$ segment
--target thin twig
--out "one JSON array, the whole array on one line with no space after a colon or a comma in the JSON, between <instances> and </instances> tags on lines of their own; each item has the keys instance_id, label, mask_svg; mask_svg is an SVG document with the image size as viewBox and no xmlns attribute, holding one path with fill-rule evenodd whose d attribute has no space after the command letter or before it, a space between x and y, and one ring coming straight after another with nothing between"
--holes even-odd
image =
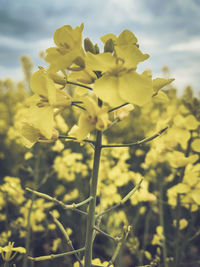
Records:
<instances>
[{"instance_id":1,"label":"thin twig","mask_svg":"<svg viewBox=\"0 0 200 267\"><path fill-rule=\"evenodd\" d=\"M75 140L73 141L78 141L78 139L74 137L67 136L61 135L60 134L58 138L61 139L69 139L69 142L71 139L71 141ZM82 141L81 139L81 142L85 142L90 143L94 145L95 143L95 141L87 139L83 139Z\"/></svg>"},{"instance_id":2,"label":"thin twig","mask_svg":"<svg viewBox=\"0 0 200 267\"><path fill-rule=\"evenodd\" d=\"M107 213L108 213L114 209L118 208L119 207L125 203L129 198L130 200L130 196L131 198L135 192L139 189L143 179L141 179L139 183L123 198L119 203L113 206L102 212L97 215L96 214L96 218L97 218L106 214Z\"/></svg>"},{"instance_id":3,"label":"thin twig","mask_svg":"<svg viewBox=\"0 0 200 267\"><path fill-rule=\"evenodd\" d=\"M75 103L71 103L73 104L71 105L79 108L83 110L87 110L85 108Z\"/></svg>"},{"instance_id":4,"label":"thin twig","mask_svg":"<svg viewBox=\"0 0 200 267\"><path fill-rule=\"evenodd\" d=\"M74 251L76 250L74 248L72 242L69 237L69 236L61 223L57 219L53 214L51 211L50 214L53 220L62 233L67 243L73 252ZM75 256L79 263L81 267L83 267L83 263L82 265L81 260L78 254L75 254Z\"/></svg>"},{"instance_id":5,"label":"thin twig","mask_svg":"<svg viewBox=\"0 0 200 267\"><path fill-rule=\"evenodd\" d=\"M124 230L123 236L119 241L115 250L112 257L107 266L108 267L112 265L112 263L113 265L121 249L127 238L129 233L130 233L131 229L131 226L128 226L126 230L125 232Z\"/></svg>"},{"instance_id":6,"label":"thin twig","mask_svg":"<svg viewBox=\"0 0 200 267\"><path fill-rule=\"evenodd\" d=\"M69 84L81 87L91 90L93 90L92 87L87 86L79 83L68 81L67 80L66 84Z\"/></svg>"},{"instance_id":7,"label":"thin twig","mask_svg":"<svg viewBox=\"0 0 200 267\"><path fill-rule=\"evenodd\" d=\"M46 256L34 257L28 257L28 259L35 261L39 261L52 260L59 257L62 257L70 255L76 254L85 250L85 247L81 248L76 250L63 253L59 254L51 254Z\"/></svg>"},{"instance_id":8,"label":"thin twig","mask_svg":"<svg viewBox=\"0 0 200 267\"><path fill-rule=\"evenodd\" d=\"M116 119L112 121L110 125L104 130L102 131L103 133L109 129L114 125L120 121L119 117L118 119L117 117Z\"/></svg>"},{"instance_id":9,"label":"thin twig","mask_svg":"<svg viewBox=\"0 0 200 267\"><path fill-rule=\"evenodd\" d=\"M98 232L107 237L115 241L116 241L116 238L106 233L100 229L95 226L92 228L94 229Z\"/></svg>"},{"instance_id":10,"label":"thin twig","mask_svg":"<svg viewBox=\"0 0 200 267\"><path fill-rule=\"evenodd\" d=\"M128 102L126 103L125 103L121 105L111 109L108 111L109 113L120 108L129 104Z\"/></svg>"},{"instance_id":11,"label":"thin twig","mask_svg":"<svg viewBox=\"0 0 200 267\"><path fill-rule=\"evenodd\" d=\"M114 147L112 148L119 147L128 147L140 145L148 142L153 140L154 139L159 136L168 129L168 126L166 127L157 133L150 137L146 138L142 140L131 143L125 144L120 144L106 145L102 145L102 148L107 148Z\"/></svg>"},{"instance_id":12,"label":"thin twig","mask_svg":"<svg viewBox=\"0 0 200 267\"><path fill-rule=\"evenodd\" d=\"M92 197L91 196L85 200L81 202L76 204L77 203L70 204L66 204L61 201L60 201L57 199L46 194L33 190L29 188L26 188L26 190L38 196L53 202L59 205L63 208L65 209L76 210L77 212L77 208L91 201L92 199ZM82 211L80 212L86 214L88 214Z\"/></svg>"}]
</instances>

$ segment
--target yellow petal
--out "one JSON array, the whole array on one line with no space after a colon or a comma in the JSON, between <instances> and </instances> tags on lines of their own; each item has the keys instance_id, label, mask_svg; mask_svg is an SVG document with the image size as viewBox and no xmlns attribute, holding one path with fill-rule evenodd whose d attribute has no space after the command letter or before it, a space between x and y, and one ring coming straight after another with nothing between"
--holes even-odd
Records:
<instances>
[{"instance_id":1,"label":"yellow petal","mask_svg":"<svg viewBox=\"0 0 200 267\"><path fill-rule=\"evenodd\" d=\"M40 130L41 134L48 139L52 139L51 138L53 134L54 123L53 114L53 109L51 106L41 107L43 108L34 107L30 108L29 114L30 116L30 120L32 124L35 128Z\"/></svg>"},{"instance_id":2,"label":"yellow petal","mask_svg":"<svg viewBox=\"0 0 200 267\"><path fill-rule=\"evenodd\" d=\"M26 139L22 141L25 146L29 148L30 148L38 141L41 136L42 138L40 131L32 126L26 122L25 121L22 125L22 127L20 131L21 135Z\"/></svg>"},{"instance_id":3,"label":"yellow petal","mask_svg":"<svg viewBox=\"0 0 200 267\"><path fill-rule=\"evenodd\" d=\"M196 152L200 152L200 138L193 140L191 145L192 149Z\"/></svg>"},{"instance_id":4,"label":"yellow petal","mask_svg":"<svg viewBox=\"0 0 200 267\"><path fill-rule=\"evenodd\" d=\"M118 46L125 45L131 45L136 44L138 40L137 39L135 35L130 31L126 29L127 30L125 30L121 33L120 34L117 40L117 44Z\"/></svg>"},{"instance_id":5,"label":"yellow petal","mask_svg":"<svg viewBox=\"0 0 200 267\"><path fill-rule=\"evenodd\" d=\"M134 71L133 71L121 76L119 79L119 93L121 97L125 102L129 102L133 104L141 106L145 104L151 100L153 94L153 90L152 83L151 79L146 76L142 74L139 74Z\"/></svg>"},{"instance_id":6,"label":"yellow petal","mask_svg":"<svg viewBox=\"0 0 200 267\"><path fill-rule=\"evenodd\" d=\"M98 97L112 106L118 106L127 101L125 100L123 100L120 96L118 91L119 85L119 78L114 76L105 75L98 79L96 80L94 84L93 90L97 97Z\"/></svg>"},{"instance_id":7,"label":"yellow petal","mask_svg":"<svg viewBox=\"0 0 200 267\"><path fill-rule=\"evenodd\" d=\"M46 54L47 54L45 58L46 61L51 64L49 68L51 72L57 72L57 71L69 68L72 64L76 57L78 57L80 53L80 51L77 51L77 49L72 50L66 53L64 50L64 52L60 51L56 48L55 47L51 47L46 50Z\"/></svg>"},{"instance_id":8,"label":"yellow petal","mask_svg":"<svg viewBox=\"0 0 200 267\"><path fill-rule=\"evenodd\" d=\"M156 94L161 88L162 88L167 85L171 83L171 82L175 80L176 79L167 79L161 78L157 78L153 80L153 88Z\"/></svg>"},{"instance_id":9,"label":"yellow petal","mask_svg":"<svg viewBox=\"0 0 200 267\"><path fill-rule=\"evenodd\" d=\"M11 250L13 251L20 252L18 253L25 254L26 253L26 249L23 247L15 247Z\"/></svg>"},{"instance_id":10,"label":"yellow petal","mask_svg":"<svg viewBox=\"0 0 200 267\"><path fill-rule=\"evenodd\" d=\"M84 107L85 107L90 116L97 116L97 114L99 110L99 108L96 102L90 97L87 96L83 98Z\"/></svg>"},{"instance_id":11,"label":"yellow petal","mask_svg":"<svg viewBox=\"0 0 200 267\"><path fill-rule=\"evenodd\" d=\"M108 71L116 66L116 58L110 53L105 53L97 54L95 55L89 52L87 52L86 57L86 67L90 69L89 70L97 71L101 71L104 72Z\"/></svg>"},{"instance_id":12,"label":"yellow petal","mask_svg":"<svg viewBox=\"0 0 200 267\"><path fill-rule=\"evenodd\" d=\"M191 195L192 199L196 202L196 204L200 205L200 190L192 190Z\"/></svg>"},{"instance_id":13,"label":"yellow petal","mask_svg":"<svg viewBox=\"0 0 200 267\"><path fill-rule=\"evenodd\" d=\"M139 63L149 58L149 56L148 54L144 54L140 51L136 45L125 45L123 46L116 46L115 49L117 56L118 57L124 60L124 66L127 68L136 68L138 64Z\"/></svg>"},{"instance_id":14,"label":"yellow petal","mask_svg":"<svg viewBox=\"0 0 200 267\"><path fill-rule=\"evenodd\" d=\"M111 33L109 34L104 35L100 38L101 40L104 44L110 39L112 39L116 44L117 36Z\"/></svg>"},{"instance_id":15,"label":"yellow petal","mask_svg":"<svg viewBox=\"0 0 200 267\"><path fill-rule=\"evenodd\" d=\"M153 95L153 99L154 99L161 102L168 102L169 100L168 96L167 95L167 94L162 91L158 91L158 92L154 97Z\"/></svg>"},{"instance_id":16,"label":"yellow petal","mask_svg":"<svg viewBox=\"0 0 200 267\"><path fill-rule=\"evenodd\" d=\"M39 94L37 95L42 95L47 97L48 94L46 86L46 80L44 75L44 71L45 70L41 69L39 70L34 73L33 74L30 81L30 86L33 92Z\"/></svg>"},{"instance_id":17,"label":"yellow petal","mask_svg":"<svg viewBox=\"0 0 200 267\"><path fill-rule=\"evenodd\" d=\"M57 46L60 47L67 49L72 49L78 46L79 47L80 47L82 42L82 38L83 24L80 25L82 26L78 26L73 29L71 26L72 25L65 25L57 29L54 34L54 41Z\"/></svg>"},{"instance_id":18,"label":"yellow petal","mask_svg":"<svg viewBox=\"0 0 200 267\"><path fill-rule=\"evenodd\" d=\"M197 119L192 115L188 115L185 119L185 127L189 130L195 130L200 124L199 120L198 122Z\"/></svg>"},{"instance_id":19,"label":"yellow petal","mask_svg":"<svg viewBox=\"0 0 200 267\"><path fill-rule=\"evenodd\" d=\"M78 127L74 128L73 131L70 131L69 134L74 137L78 139L78 140L82 140L86 138L87 138L88 134L93 130L94 130L95 126L91 124L89 120L88 119L88 115L84 113L82 113L79 118L78 125Z\"/></svg>"},{"instance_id":20,"label":"yellow petal","mask_svg":"<svg viewBox=\"0 0 200 267\"><path fill-rule=\"evenodd\" d=\"M55 102L56 96L56 88L54 83L52 79L50 78L49 78L44 69L40 69L33 74L31 78L30 85L31 89L36 93L41 96L42 96L46 97L49 101L49 102L52 106Z\"/></svg>"}]
</instances>

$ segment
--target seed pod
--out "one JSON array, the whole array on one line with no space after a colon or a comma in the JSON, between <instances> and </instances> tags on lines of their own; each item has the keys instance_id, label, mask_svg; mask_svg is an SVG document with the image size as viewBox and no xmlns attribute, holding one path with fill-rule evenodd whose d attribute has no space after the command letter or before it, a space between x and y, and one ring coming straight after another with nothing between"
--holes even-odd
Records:
<instances>
[{"instance_id":1,"label":"seed pod","mask_svg":"<svg viewBox=\"0 0 200 267\"><path fill-rule=\"evenodd\" d=\"M89 38L85 38L84 41L84 48L86 52L90 52L94 54L95 54L95 48L92 42Z\"/></svg>"}]
</instances>

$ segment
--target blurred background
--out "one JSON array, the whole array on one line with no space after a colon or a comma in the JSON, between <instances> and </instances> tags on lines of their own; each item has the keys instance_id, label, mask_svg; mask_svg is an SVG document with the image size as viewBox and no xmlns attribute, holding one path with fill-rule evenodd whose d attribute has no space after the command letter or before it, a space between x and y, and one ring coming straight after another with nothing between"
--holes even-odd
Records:
<instances>
[{"instance_id":1,"label":"blurred background","mask_svg":"<svg viewBox=\"0 0 200 267\"><path fill-rule=\"evenodd\" d=\"M124 29L129 29L136 35L142 52L150 54L150 58L139 65L139 72L150 68L155 76L176 78L173 83L165 87L166 98L154 99L142 108L137 107L128 115L125 111L124 119L106 130L103 143L130 143L151 136L167 126L168 130L154 140L141 146L135 146L131 148L105 149L102 153L100 172L101 181L97 199L97 211L105 210L118 202L144 177L140 190L126 204L103 217L100 226L103 231L115 237L121 235L123 227L129 225L133 226L129 236L116 261L116 267L150 266L155 267L193 267L200 266L199 250L200 242L199 214L200 196L200 98L198 94L200 87L199 65L200 59L200 41L199 24L200 4L199 0L170 0L166 1L152 0L76 0L72 1L62 0L24 1L0 0L0 251L5 250L8 242L15 242L15 247L25 247L28 255L35 257L66 252L71 250L49 214L50 211L63 225L75 248L84 246L86 218L71 210L66 210L52 202L32 194L24 189L28 187L46 194L66 203L79 203L88 197L93 160L93 149L88 145L82 146L75 142L67 142L61 139L52 144L44 143L37 143L30 149L24 147L19 133L20 123L27 111L26 99L30 96L29 84L31 75L38 65L48 66L41 58L42 51L53 45L53 34L58 27L69 24L74 27L84 22L84 38L88 37L103 49L99 38L106 33L120 34ZM67 257L52 261L32 262L19 253L10 261L10 266L36 267L77 267L75 256ZM97 234L94 245L95 264L110 260L117 244L102 234ZM62 135L66 134L77 121L80 113L76 106L63 111L55 116L55 127ZM77 88L67 84L67 92L74 97ZM110 113L110 118L113 122L117 114ZM4 263L0 253L0 267ZM81 210L86 211L86 205Z\"/></svg>"},{"instance_id":2,"label":"blurred background","mask_svg":"<svg viewBox=\"0 0 200 267\"><path fill-rule=\"evenodd\" d=\"M20 69L19 63L19 59L22 54L28 54L33 60L37 69L37 65L45 65L39 58L39 52L53 45L53 34L56 29L62 25L69 24L74 27L84 22L85 26L84 33L84 37L90 37L92 41L100 43L99 37L107 33L119 34L122 30L126 28L134 32L138 39L142 51L151 55L150 59L141 65L142 69L147 68L152 69L154 75L159 75L163 66L166 65L170 68L172 77L176 79L174 83L179 89L180 94L185 86L191 85L196 93L200 88L199 62L200 60L200 34L199 25L200 3L198 0L170 0L166 1L152 0L104 0L100 1L90 0L79 0L73 1L59 0L55 1L51 0L41 0L30 1L20 0L16 1L8 0L0 0L0 77L3 78L11 77L16 80L20 80L23 74Z\"/></svg>"}]
</instances>

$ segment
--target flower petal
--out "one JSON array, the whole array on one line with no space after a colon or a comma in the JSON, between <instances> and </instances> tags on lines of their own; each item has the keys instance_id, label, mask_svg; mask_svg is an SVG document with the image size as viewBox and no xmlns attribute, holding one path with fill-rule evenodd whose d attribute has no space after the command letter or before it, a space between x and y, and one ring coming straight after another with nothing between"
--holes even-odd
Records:
<instances>
[{"instance_id":1,"label":"flower petal","mask_svg":"<svg viewBox=\"0 0 200 267\"><path fill-rule=\"evenodd\" d=\"M125 101L120 96L118 91L119 83L119 77L113 76L105 75L100 78L96 80L93 88L95 95L112 106L118 106L124 103Z\"/></svg>"},{"instance_id":2,"label":"flower petal","mask_svg":"<svg viewBox=\"0 0 200 267\"><path fill-rule=\"evenodd\" d=\"M149 78L145 75L136 73L137 72L134 71L127 73L119 78L119 93L121 97L125 101L141 106L145 104L150 101L153 94L153 88L151 79Z\"/></svg>"}]
</instances>

